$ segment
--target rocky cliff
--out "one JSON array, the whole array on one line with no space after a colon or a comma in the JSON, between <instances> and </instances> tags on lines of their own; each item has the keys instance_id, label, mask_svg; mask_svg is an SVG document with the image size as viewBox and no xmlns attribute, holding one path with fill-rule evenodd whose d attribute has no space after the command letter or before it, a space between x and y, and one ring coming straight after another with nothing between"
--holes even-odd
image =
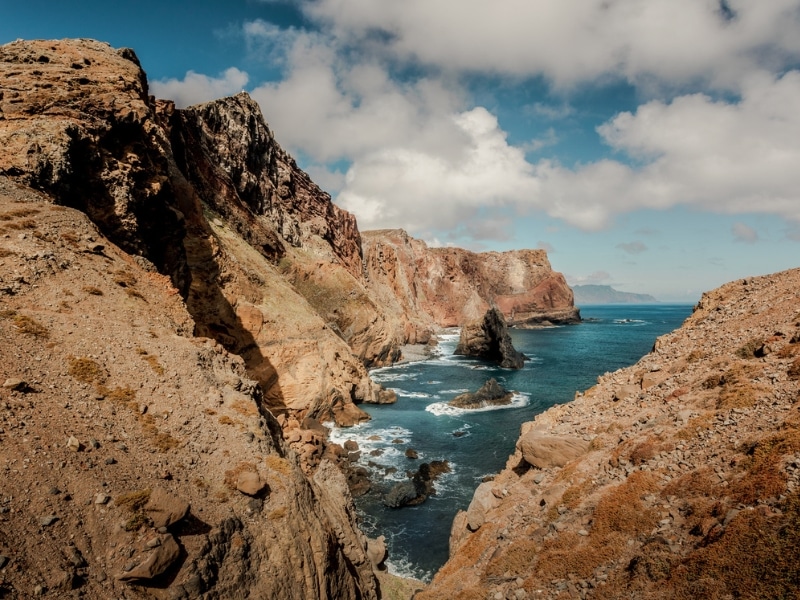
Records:
<instances>
[{"instance_id":1,"label":"rocky cliff","mask_svg":"<svg viewBox=\"0 0 800 600\"><path fill-rule=\"evenodd\" d=\"M128 584L153 597L212 597L375 598L379 592L364 536L358 531L344 478L321 459L323 434L316 421L330 418L347 425L367 417L354 402L375 400L381 390L368 378L364 364L280 271L280 261L295 252L333 265L352 279L361 267L354 219L331 205L296 168L265 136L256 106L242 96L184 114L149 97L146 79L132 51L86 40L18 42L0 47L0 182L0 271L2 307L0 466L3 470L0 595L21 598L43 593L101 598L123 595ZM226 115L246 122L229 136L254 136L243 144L266 143L264 165L245 153L248 172L240 171L243 148L233 145L227 160L204 139L221 134L213 125ZM170 499L156 504L156 513L190 503L190 515L169 523L154 519L147 508L152 497ZM253 184L266 195L263 204L254 204Z\"/></svg>"},{"instance_id":2,"label":"rocky cliff","mask_svg":"<svg viewBox=\"0 0 800 600\"><path fill-rule=\"evenodd\" d=\"M494 480L479 485L468 510L457 515L451 532L451 557L419 600L454 598L791 598L797 591L800 531L800 269L776 274L732 282L703 296L692 315L681 328L658 339L652 352L632 367L601 376L597 384L570 403L550 409L523 426L517 450Z\"/></svg>"},{"instance_id":3,"label":"rocky cliff","mask_svg":"<svg viewBox=\"0 0 800 600\"><path fill-rule=\"evenodd\" d=\"M562 274L554 272L544 250L528 250L476 253L457 248L430 248L423 241L414 239L401 229L362 232L365 273L369 287L388 314L401 316L409 343L425 341L433 328L456 326L479 319L493 306L502 311L509 325L523 327L546 323L566 323L579 321L579 312L574 306L572 293Z\"/></svg>"}]
</instances>

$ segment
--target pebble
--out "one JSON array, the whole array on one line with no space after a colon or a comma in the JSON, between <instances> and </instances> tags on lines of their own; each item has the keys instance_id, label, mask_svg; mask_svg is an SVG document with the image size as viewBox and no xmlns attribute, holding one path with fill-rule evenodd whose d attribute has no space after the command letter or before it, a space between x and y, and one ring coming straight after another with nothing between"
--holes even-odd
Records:
<instances>
[{"instance_id":1,"label":"pebble","mask_svg":"<svg viewBox=\"0 0 800 600\"><path fill-rule=\"evenodd\" d=\"M27 383L23 380L16 378L7 378L3 384L4 388L13 390L18 391L23 391L27 387Z\"/></svg>"},{"instance_id":2,"label":"pebble","mask_svg":"<svg viewBox=\"0 0 800 600\"><path fill-rule=\"evenodd\" d=\"M105 464L108 465L112 465L116 463L117 462L115 458L111 457L109 457L105 459Z\"/></svg>"},{"instance_id":3,"label":"pebble","mask_svg":"<svg viewBox=\"0 0 800 600\"><path fill-rule=\"evenodd\" d=\"M82 449L82 445L76 437L70 436L68 440L66 445L69 450L74 452L78 452Z\"/></svg>"},{"instance_id":4,"label":"pebble","mask_svg":"<svg viewBox=\"0 0 800 600\"><path fill-rule=\"evenodd\" d=\"M155 548L161 545L161 541L160 539L156 537L151 539L146 542L146 546L149 548Z\"/></svg>"},{"instance_id":5,"label":"pebble","mask_svg":"<svg viewBox=\"0 0 800 600\"><path fill-rule=\"evenodd\" d=\"M58 519L58 517L54 515L49 515L42 517L39 522L41 526L49 526L56 522Z\"/></svg>"},{"instance_id":6,"label":"pebble","mask_svg":"<svg viewBox=\"0 0 800 600\"><path fill-rule=\"evenodd\" d=\"M110 500L110 496L106 494L102 493L98 493L95 497L94 502L94 504L101 505L107 504Z\"/></svg>"},{"instance_id":7,"label":"pebble","mask_svg":"<svg viewBox=\"0 0 800 600\"><path fill-rule=\"evenodd\" d=\"M9 562L10 560L9 558L3 555L0 555L0 569L4 568Z\"/></svg>"}]
</instances>

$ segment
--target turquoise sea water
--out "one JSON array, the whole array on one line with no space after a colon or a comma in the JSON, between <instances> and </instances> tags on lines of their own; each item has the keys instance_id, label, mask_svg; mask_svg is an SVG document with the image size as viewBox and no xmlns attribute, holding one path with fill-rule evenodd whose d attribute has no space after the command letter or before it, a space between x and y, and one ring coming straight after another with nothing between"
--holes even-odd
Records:
<instances>
[{"instance_id":1,"label":"turquoise sea water","mask_svg":"<svg viewBox=\"0 0 800 600\"><path fill-rule=\"evenodd\" d=\"M689 305L598 305L582 308L582 324L531 330L510 330L515 347L530 358L519 371L500 369L481 361L452 355L459 336L456 329L443 334L432 360L373 370L372 377L398 394L396 405L363 406L373 420L353 428L333 430L331 440L342 443L350 438L358 442L362 452L359 464L370 469L374 488L356 501L364 532L373 537L385 535L389 549L389 565L391 572L426 580L447 560L450 525L457 511L468 506L475 488L484 476L499 471L513 451L521 424L553 405L571 401L576 393L594 385L598 375L633 364L652 349L655 338L680 326L693 308ZM437 494L418 507L391 509L384 507L380 499L393 484L406 478L406 470L417 470L419 463L448 459L452 470L435 483ZM475 391L492 376L508 389L517 392L512 406L475 411L452 409L445 403L463 391ZM404 452L410 447L419 454L418 460L407 459Z\"/></svg>"}]
</instances>

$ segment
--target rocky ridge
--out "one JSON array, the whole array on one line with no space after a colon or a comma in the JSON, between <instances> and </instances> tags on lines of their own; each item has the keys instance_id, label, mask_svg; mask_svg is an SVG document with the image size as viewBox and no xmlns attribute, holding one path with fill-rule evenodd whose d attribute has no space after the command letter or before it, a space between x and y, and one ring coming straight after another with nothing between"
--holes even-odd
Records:
<instances>
[{"instance_id":1,"label":"rocky ridge","mask_svg":"<svg viewBox=\"0 0 800 600\"><path fill-rule=\"evenodd\" d=\"M694 312L679 329L658 339L652 352L631 367L599 377L598 384L565 405L554 407L522 426L522 436L504 471L477 489L468 510L457 515L451 532L451 557L419 599L628 598L672 598L791 597L797 590L800 532L800 269L736 281L703 295Z\"/></svg>"},{"instance_id":2,"label":"rocky ridge","mask_svg":"<svg viewBox=\"0 0 800 600\"><path fill-rule=\"evenodd\" d=\"M40 596L64 598L154 597L159 598L227 598L246 593L255 598L378 598L378 585L343 476L327 462L306 477L299 456L283 438L277 420L264 408L259 385L248 376L244 361L210 338L192 336L194 323L170 278L147 269L108 239L80 211L52 204L44 195L0 177L0 355L0 478L0 596L13 599Z\"/></svg>"}]
</instances>

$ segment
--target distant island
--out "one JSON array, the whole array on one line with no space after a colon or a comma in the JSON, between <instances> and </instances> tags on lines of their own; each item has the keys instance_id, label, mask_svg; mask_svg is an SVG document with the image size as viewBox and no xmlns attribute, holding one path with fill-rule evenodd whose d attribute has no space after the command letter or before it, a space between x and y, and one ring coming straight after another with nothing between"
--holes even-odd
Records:
<instances>
[{"instance_id":1,"label":"distant island","mask_svg":"<svg viewBox=\"0 0 800 600\"><path fill-rule=\"evenodd\" d=\"M636 304L657 303L660 301L648 294L641 294L619 291L607 285L593 285L578 285L572 286L574 294L574 301L576 306L595 304Z\"/></svg>"}]
</instances>

